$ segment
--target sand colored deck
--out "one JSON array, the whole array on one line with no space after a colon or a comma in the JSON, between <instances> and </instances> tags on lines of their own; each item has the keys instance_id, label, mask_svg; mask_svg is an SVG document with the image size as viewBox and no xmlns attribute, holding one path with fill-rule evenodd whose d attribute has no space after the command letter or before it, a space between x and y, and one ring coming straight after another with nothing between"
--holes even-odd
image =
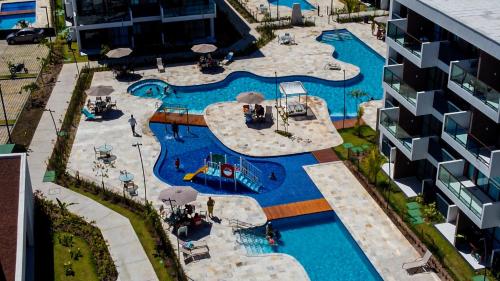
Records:
<instances>
[{"instance_id":1,"label":"sand colored deck","mask_svg":"<svg viewBox=\"0 0 500 281\"><path fill-rule=\"evenodd\" d=\"M332 209L328 202L323 198L317 199L297 202L286 204L279 205L263 208L264 212L269 220L285 218L303 215L316 213L328 211L332 211Z\"/></svg>"}]
</instances>

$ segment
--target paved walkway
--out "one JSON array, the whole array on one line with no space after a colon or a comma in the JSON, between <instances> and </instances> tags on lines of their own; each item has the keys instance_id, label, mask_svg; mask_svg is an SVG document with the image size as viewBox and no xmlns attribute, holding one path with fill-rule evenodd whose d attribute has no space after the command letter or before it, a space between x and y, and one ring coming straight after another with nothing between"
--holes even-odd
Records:
<instances>
[{"instance_id":1,"label":"paved walkway","mask_svg":"<svg viewBox=\"0 0 500 281\"><path fill-rule=\"evenodd\" d=\"M58 198L63 202L78 203L69 207L70 211L78 215L85 217L87 221L95 221L95 225L99 228L108 244L108 248L118 270L118 281L154 281L158 280L153 268L128 219L96 202L87 197L55 184L42 182L46 168L46 164L52 152L55 141L55 134L50 115L46 111L42 116L30 146L29 159L28 160L33 190L40 190L51 200ZM63 119L75 84L76 70L74 64L65 64L62 70L46 107L55 111L54 117L60 124Z\"/></svg>"},{"instance_id":2,"label":"paved walkway","mask_svg":"<svg viewBox=\"0 0 500 281\"><path fill-rule=\"evenodd\" d=\"M280 135L275 132L278 123L280 130L284 130L284 123L281 117L277 116L276 110L274 106L276 100L266 100L261 104L265 109L266 105L271 108L273 118L272 122L252 123L246 124L243 112L242 103L232 102L226 102L213 104L207 107L204 114L206 122L212 133L228 148L241 154L258 157L278 156L301 153L330 148L342 144L343 140L331 122L326 102L320 98L312 96L307 98L308 116L289 116L288 121L288 132L292 134L292 138ZM289 98L289 103L298 102L299 98ZM303 96L300 101L302 105L306 104Z\"/></svg>"},{"instance_id":3,"label":"paved walkway","mask_svg":"<svg viewBox=\"0 0 500 281\"><path fill-rule=\"evenodd\" d=\"M398 281L409 280L413 281L440 280L434 273L422 273L411 275L401 268L403 262L413 261L421 256L413 247L377 204L349 170L341 161L307 166L305 170L333 208L345 226L384 280L391 281Z\"/></svg>"}]
</instances>

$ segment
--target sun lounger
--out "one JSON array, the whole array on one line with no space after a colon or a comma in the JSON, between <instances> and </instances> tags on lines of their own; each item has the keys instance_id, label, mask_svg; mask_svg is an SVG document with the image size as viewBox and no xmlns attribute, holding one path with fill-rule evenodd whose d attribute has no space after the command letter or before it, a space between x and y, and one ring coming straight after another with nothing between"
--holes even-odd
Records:
<instances>
[{"instance_id":1,"label":"sun lounger","mask_svg":"<svg viewBox=\"0 0 500 281\"><path fill-rule=\"evenodd\" d=\"M96 118L96 116L90 112L89 112L87 108L83 108L81 111L81 113L85 115L87 121L90 120L95 120Z\"/></svg>"},{"instance_id":2,"label":"sun lounger","mask_svg":"<svg viewBox=\"0 0 500 281\"><path fill-rule=\"evenodd\" d=\"M340 64L336 63L334 63L330 62L326 64L325 68L329 70L341 70L341 68Z\"/></svg>"},{"instance_id":3,"label":"sun lounger","mask_svg":"<svg viewBox=\"0 0 500 281\"><path fill-rule=\"evenodd\" d=\"M223 60L222 60L221 64L226 65L227 65L232 62L234 54L233 52L229 52Z\"/></svg>"},{"instance_id":4,"label":"sun lounger","mask_svg":"<svg viewBox=\"0 0 500 281\"><path fill-rule=\"evenodd\" d=\"M293 102L295 103L289 103L287 106L287 112L289 116L301 115L306 113L306 109L305 108L302 104Z\"/></svg>"},{"instance_id":5,"label":"sun lounger","mask_svg":"<svg viewBox=\"0 0 500 281\"><path fill-rule=\"evenodd\" d=\"M271 106L266 106L265 109L265 121L267 122L271 122L273 121L272 112L273 107Z\"/></svg>"},{"instance_id":6,"label":"sun lounger","mask_svg":"<svg viewBox=\"0 0 500 281\"><path fill-rule=\"evenodd\" d=\"M426 270L426 267L432 255L432 254L428 249L427 251L423 257L411 262L403 263L402 268L406 270L423 268L422 269Z\"/></svg>"},{"instance_id":7,"label":"sun lounger","mask_svg":"<svg viewBox=\"0 0 500 281\"><path fill-rule=\"evenodd\" d=\"M180 250L184 255L184 259L186 263L189 260L195 261L197 257L207 256L208 255L209 257L209 249L208 245L205 244L207 243L198 243L198 245L194 245L191 247L186 247L183 245L180 249Z\"/></svg>"},{"instance_id":8,"label":"sun lounger","mask_svg":"<svg viewBox=\"0 0 500 281\"><path fill-rule=\"evenodd\" d=\"M165 72L165 69L163 63L162 58L157 58L157 67L159 72Z\"/></svg>"}]
</instances>

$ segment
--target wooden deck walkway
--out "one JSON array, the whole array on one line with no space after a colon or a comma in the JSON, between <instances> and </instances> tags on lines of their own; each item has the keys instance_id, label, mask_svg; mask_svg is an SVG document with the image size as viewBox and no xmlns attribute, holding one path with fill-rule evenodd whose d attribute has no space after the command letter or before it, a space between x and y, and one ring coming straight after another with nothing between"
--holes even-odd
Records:
<instances>
[{"instance_id":1,"label":"wooden deck walkway","mask_svg":"<svg viewBox=\"0 0 500 281\"><path fill-rule=\"evenodd\" d=\"M312 154L316 159L319 163L323 163L330 162L338 161L340 160L335 152L330 148L321 150L315 151L313 151Z\"/></svg>"},{"instance_id":2,"label":"wooden deck walkway","mask_svg":"<svg viewBox=\"0 0 500 281\"><path fill-rule=\"evenodd\" d=\"M157 123L173 123L175 122L180 125L207 126L205 121L203 115L201 115L189 114L189 124L188 122L188 118L187 114L169 113L157 112L151 117L150 122Z\"/></svg>"},{"instance_id":3,"label":"wooden deck walkway","mask_svg":"<svg viewBox=\"0 0 500 281\"><path fill-rule=\"evenodd\" d=\"M263 209L266 215L268 220L292 217L296 216L316 213L328 211L332 211L332 209L328 202L323 198L317 199L297 202L267 207Z\"/></svg>"},{"instance_id":4,"label":"wooden deck walkway","mask_svg":"<svg viewBox=\"0 0 500 281\"><path fill-rule=\"evenodd\" d=\"M23 14L27 14L34 13L37 11L34 9L30 9L32 10L22 10L8 11L0 12L0 16L12 15Z\"/></svg>"}]
</instances>

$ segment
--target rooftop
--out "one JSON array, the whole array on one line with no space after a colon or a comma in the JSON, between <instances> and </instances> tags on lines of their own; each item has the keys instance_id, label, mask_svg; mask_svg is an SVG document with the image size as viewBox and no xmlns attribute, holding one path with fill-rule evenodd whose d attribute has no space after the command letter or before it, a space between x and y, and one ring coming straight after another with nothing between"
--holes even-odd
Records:
<instances>
[{"instance_id":1,"label":"rooftop","mask_svg":"<svg viewBox=\"0 0 500 281\"><path fill-rule=\"evenodd\" d=\"M1 189L0 204L0 225L3 227L0 227L0 264L1 262L0 277L3 273L7 281L11 281L15 280L17 242L17 231L19 192L21 160L21 156L18 155L14 156L0 157L0 185Z\"/></svg>"},{"instance_id":2,"label":"rooftop","mask_svg":"<svg viewBox=\"0 0 500 281\"><path fill-rule=\"evenodd\" d=\"M469 28L476 31L485 37L500 45L500 0L476 0L472 1L468 0L418 0L422 3L450 17Z\"/></svg>"}]
</instances>

